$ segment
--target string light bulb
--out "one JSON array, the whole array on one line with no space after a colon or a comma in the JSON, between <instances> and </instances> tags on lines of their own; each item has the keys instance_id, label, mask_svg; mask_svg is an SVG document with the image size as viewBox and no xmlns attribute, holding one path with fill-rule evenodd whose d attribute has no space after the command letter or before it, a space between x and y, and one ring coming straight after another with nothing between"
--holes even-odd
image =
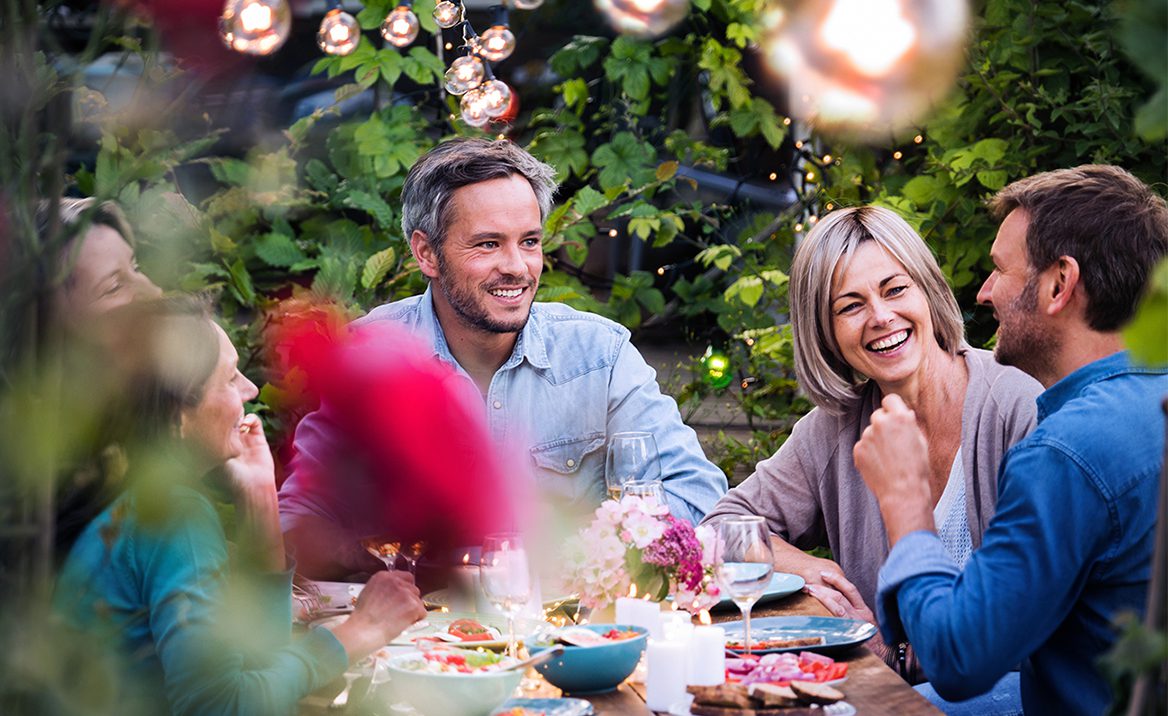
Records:
<instances>
[{"instance_id":1,"label":"string light bulb","mask_svg":"<svg viewBox=\"0 0 1168 716\"><path fill-rule=\"evenodd\" d=\"M386 41L399 48L407 46L415 40L418 34L420 26L418 19L412 9L412 0L405 0L387 15L381 27L381 34Z\"/></svg>"},{"instance_id":2,"label":"string light bulb","mask_svg":"<svg viewBox=\"0 0 1168 716\"><path fill-rule=\"evenodd\" d=\"M219 19L220 37L226 46L237 52L254 55L268 55L280 48L289 37L291 26L291 11L287 0L228 0Z\"/></svg>"},{"instance_id":3,"label":"string light bulb","mask_svg":"<svg viewBox=\"0 0 1168 716\"><path fill-rule=\"evenodd\" d=\"M337 6L327 12L320 25L317 35L317 45L325 53L330 55L341 56L347 55L353 52L359 44L361 36L359 24L353 16Z\"/></svg>"},{"instance_id":4,"label":"string light bulb","mask_svg":"<svg viewBox=\"0 0 1168 716\"><path fill-rule=\"evenodd\" d=\"M512 4L516 9L525 10L533 10L543 5L544 0L512 0Z\"/></svg>"},{"instance_id":5,"label":"string light bulb","mask_svg":"<svg viewBox=\"0 0 1168 716\"><path fill-rule=\"evenodd\" d=\"M689 8L690 0L594 0L595 7L619 33L641 37L655 37L665 33L685 17Z\"/></svg>"},{"instance_id":6,"label":"string light bulb","mask_svg":"<svg viewBox=\"0 0 1168 716\"><path fill-rule=\"evenodd\" d=\"M463 94L460 106L462 120L468 125L474 127L483 127L489 122L491 118L487 111L487 105L481 89L477 87Z\"/></svg>"},{"instance_id":7,"label":"string light bulb","mask_svg":"<svg viewBox=\"0 0 1168 716\"><path fill-rule=\"evenodd\" d=\"M487 115L492 118L497 118L507 112L512 100L512 89L504 82L497 79L490 79L482 84L479 89L482 94L482 99Z\"/></svg>"},{"instance_id":8,"label":"string light bulb","mask_svg":"<svg viewBox=\"0 0 1168 716\"><path fill-rule=\"evenodd\" d=\"M481 59L473 55L467 55L455 59L446 71L444 85L447 92L454 95L461 95L477 87L482 83L485 76L485 67Z\"/></svg>"},{"instance_id":9,"label":"string light bulb","mask_svg":"<svg viewBox=\"0 0 1168 716\"><path fill-rule=\"evenodd\" d=\"M447 29L451 28L460 23L463 19L463 8L461 3L452 2L449 0L443 0L435 5L433 12L433 16L436 23L440 28Z\"/></svg>"},{"instance_id":10,"label":"string light bulb","mask_svg":"<svg viewBox=\"0 0 1168 716\"><path fill-rule=\"evenodd\" d=\"M512 54L516 46L515 36L505 24L495 24L482 33L480 37L481 48L479 52L486 59L493 62L504 60Z\"/></svg>"}]
</instances>

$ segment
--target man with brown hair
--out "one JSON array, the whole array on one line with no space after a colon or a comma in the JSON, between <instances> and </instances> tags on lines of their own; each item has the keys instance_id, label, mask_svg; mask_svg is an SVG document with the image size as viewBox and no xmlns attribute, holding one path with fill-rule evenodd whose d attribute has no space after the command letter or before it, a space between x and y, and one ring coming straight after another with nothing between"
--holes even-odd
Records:
<instances>
[{"instance_id":1,"label":"man with brown hair","mask_svg":"<svg viewBox=\"0 0 1168 716\"><path fill-rule=\"evenodd\" d=\"M1118 167L1090 165L1038 175L1009 185L994 198L991 209L1003 220L990 254L995 267L979 293L979 301L993 307L1000 326L995 352L998 360L1029 372L1047 388L1038 398L1038 424L1034 432L1007 453L1000 468L998 509L964 571L956 568L935 535L928 482L927 444L912 412L896 396L887 397L854 450L856 463L877 498L892 548L880 575L877 611L887 641L910 640L933 686L946 699L964 699L985 691L1016 664L1022 663L1022 698L1027 713L1102 714L1113 697L1095 663L1116 641L1112 620L1121 611L1144 611L1150 572L1160 471L1164 453L1164 420L1158 403L1168 391L1168 371L1131 365L1118 330L1132 317L1155 263L1168 253L1168 206L1145 185Z\"/></svg>"}]
</instances>

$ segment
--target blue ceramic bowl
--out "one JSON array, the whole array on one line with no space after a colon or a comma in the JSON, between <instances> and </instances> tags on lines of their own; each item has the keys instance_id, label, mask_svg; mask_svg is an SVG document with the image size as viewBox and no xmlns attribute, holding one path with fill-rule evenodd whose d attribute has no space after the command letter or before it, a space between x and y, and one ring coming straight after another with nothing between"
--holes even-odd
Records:
<instances>
[{"instance_id":1,"label":"blue ceramic bowl","mask_svg":"<svg viewBox=\"0 0 1168 716\"><path fill-rule=\"evenodd\" d=\"M566 693L581 694L603 693L617 688L635 669L646 647L648 631L642 627L608 624L591 624L583 627L599 634L615 629L636 631L639 636L596 646L584 647L565 645L563 655L535 667L546 680ZM531 644L528 648L532 656L547 649L548 645Z\"/></svg>"}]
</instances>

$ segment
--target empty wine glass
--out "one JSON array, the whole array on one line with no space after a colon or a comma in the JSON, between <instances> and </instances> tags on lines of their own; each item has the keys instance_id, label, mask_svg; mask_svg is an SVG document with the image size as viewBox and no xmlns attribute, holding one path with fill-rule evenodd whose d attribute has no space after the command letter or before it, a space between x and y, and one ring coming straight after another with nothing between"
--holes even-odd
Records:
<instances>
[{"instance_id":1,"label":"empty wine glass","mask_svg":"<svg viewBox=\"0 0 1168 716\"><path fill-rule=\"evenodd\" d=\"M631 481L659 480L661 474L657 448L653 435L646 432L621 432L613 435L608 446L605 477L608 498L618 500L622 497L624 484Z\"/></svg>"},{"instance_id":2,"label":"empty wine glass","mask_svg":"<svg viewBox=\"0 0 1168 716\"><path fill-rule=\"evenodd\" d=\"M716 563L719 580L726 593L740 608L743 618L745 653L751 653L750 614L753 605L765 592L773 573L773 552L764 518L759 516L737 516L725 519L718 524L718 533Z\"/></svg>"},{"instance_id":3,"label":"empty wine glass","mask_svg":"<svg viewBox=\"0 0 1168 716\"><path fill-rule=\"evenodd\" d=\"M665 505L665 491L661 480L635 480L626 482L622 486L622 497L634 496L642 499L648 504Z\"/></svg>"},{"instance_id":4,"label":"empty wine glass","mask_svg":"<svg viewBox=\"0 0 1168 716\"><path fill-rule=\"evenodd\" d=\"M484 540L480 561L480 582L485 596L490 603L506 615L508 623L508 654L516 658L515 617L525 607L531 596L531 583L526 552L521 537L514 533L501 533L487 536Z\"/></svg>"}]
</instances>

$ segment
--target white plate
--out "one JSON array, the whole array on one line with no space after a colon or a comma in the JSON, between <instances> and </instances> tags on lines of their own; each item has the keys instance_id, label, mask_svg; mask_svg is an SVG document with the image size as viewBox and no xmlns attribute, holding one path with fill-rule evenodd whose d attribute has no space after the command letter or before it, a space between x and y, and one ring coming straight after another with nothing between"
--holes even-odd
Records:
<instances>
[{"instance_id":1,"label":"white plate","mask_svg":"<svg viewBox=\"0 0 1168 716\"><path fill-rule=\"evenodd\" d=\"M801 590L805 584L805 580L798 575L776 572L772 576L766 590L755 604L761 604L788 596ZM715 605L714 609L738 609L733 601L726 598Z\"/></svg>"},{"instance_id":2,"label":"white plate","mask_svg":"<svg viewBox=\"0 0 1168 716\"><path fill-rule=\"evenodd\" d=\"M353 611L355 602L365 585L361 583L318 581L310 581L320 593L321 609L321 615L330 616L349 613ZM302 622L310 622L316 617L308 611L306 603L294 594L293 608L295 620Z\"/></svg>"},{"instance_id":3,"label":"white plate","mask_svg":"<svg viewBox=\"0 0 1168 716\"><path fill-rule=\"evenodd\" d=\"M485 626L493 628L502 636L498 639L491 640L460 642L444 642L452 646L471 648L501 649L507 647L507 621L504 615L445 612L432 611L427 613L424 626L407 630L391 641L389 645L412 647L418 639L433 635L437 632L445 631L452 622L465 618L477 621ZM543 621L518 616L515 620L515 630L517 642L522 643L526 637L542 630L552 631L555 627ZM312 626L332 629L346 619L348 615L337 615L312 622Z\"/></svg>"},{"instance_id":4,"label":"white plate","mask_svg":"<svg viewBox=\"0 0 1168 716\"><path fill-rule=\"evenodd\" d=\"M844 700L835 704L820 707L820 713L824 716L855 716L858 711ZM690 709L693 699L692 695L687 694L684 701L674 704L667 713L673 716L692 716Z\"/></svg>"}]
</instances>

